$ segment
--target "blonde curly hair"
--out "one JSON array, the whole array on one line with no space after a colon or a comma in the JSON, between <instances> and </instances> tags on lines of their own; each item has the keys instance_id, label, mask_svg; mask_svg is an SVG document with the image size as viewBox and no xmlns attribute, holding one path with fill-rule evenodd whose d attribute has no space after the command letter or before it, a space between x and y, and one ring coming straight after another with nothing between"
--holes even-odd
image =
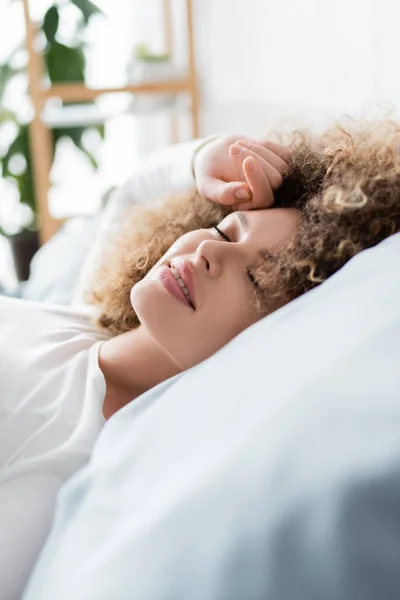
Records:
<instances>
[{"instance_id":1,"label":"blonde curly hair","mask_svg":"<svg viewBox=\"0 0 400 600\"><path fill-rule=\"evenodd\" d=\"M295 131L288 142L294 153L289 170L275 196L275 206L297 208L300 212L299 226L292 241L275 253L264 255L256 274L261 290L254 299L261 317L320 284L337 271L359 252L373 246L400 230L400 126L392 120L360 123L350 121L344 126L336 125L319 136L306 131ZM187 199L174 199L155 207L134 206L125 220L124 230L96 274L88 298L101 312L97 323L115 335L137 327L139 321L130 303L130 290L152 267L181 235L191 230L211 227L217 224L231 211L197 196Z\"/></svg>"}]
</instances>

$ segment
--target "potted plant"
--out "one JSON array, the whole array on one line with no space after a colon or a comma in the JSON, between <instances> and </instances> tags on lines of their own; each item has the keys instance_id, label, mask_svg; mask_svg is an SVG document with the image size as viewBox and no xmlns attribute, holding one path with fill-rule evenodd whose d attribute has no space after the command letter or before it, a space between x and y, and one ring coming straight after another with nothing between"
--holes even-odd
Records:
<instances>
[{"instance_id":1,"label":"potted plant","mask_svg":"<svg viewBox=\"0 0 400 600\"><path fill-rule=\"evenodd\" d=\"M13 80L26 70L26 65L16 65L21 48L16 48L6 62L0 66L0 128L7 123L12 123L15 133L10 143L0 154L1 176L14 186L18 193L21 206L25 208L25 218L16 232L9 233L0 222L0 234L6 235L10 242L18 278L21 281L28 279L30 261L38 246L38 215L32 169L32 160L29 139L29 122L21 122L15 111L3 104L4 93ZM85 51L84 31L93 15L100 12L99 8L89 0L63 0L54 4L47 10L40 28L45 42L43 53L47 75L51 83L85 82ZM78 149L88 157L93 167L97 168L96 159L83 144L83 135L89 126L58 127L51 130L54 154L58 140L64 137L69 137ZM72 43L66 44L59 40L58 31L63 9L68 4L73 5L78 9L80 17L77 21ZM94 126L103 138L104 135L104 125Z\"/></svg>"},{"instance_id":2,"label":"potted plant","mask_svg":"<svg viewBox=\"0 0 400 600\"><path fill-rule=\"evenodd\" d=\"M136 84L142 84L165 81L178 80L182 78L183 74L182 69L172 62L168 53L153 53L146 44L138 44L133 49L130 62L127 68L127 74L129 83ZM155 110L166 109L173 107L176 103L177 99L177 94L161 94L157 95L147 94L136 95L132 101L129 109L134 112L151 112Z\"/></svg>"}]
</instances>

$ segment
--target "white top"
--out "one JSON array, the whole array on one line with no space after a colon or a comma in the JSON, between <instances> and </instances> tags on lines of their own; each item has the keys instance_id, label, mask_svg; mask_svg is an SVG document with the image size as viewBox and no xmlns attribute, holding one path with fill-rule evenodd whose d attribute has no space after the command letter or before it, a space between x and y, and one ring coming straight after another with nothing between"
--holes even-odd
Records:
<instances>
[{"instance_id":1,"label":"white top","mask_svg":"<svg viewBox=\"0 0 400 600\"><path fill-rule=\"evenodd\" d=\"M0 600L19 600L31 570L48 534L53 517L58 490L67 479L86 463L104 422L102 410L105 394L105 381L98 364L98 351L102 340L107 339L107 334L95 327L89 320L89 312L54 305L0 297ZM108 231L114 230L127 204L147 199L151 201L176 193L194 192L195 184L191 169L193 151L203 143L197 142L181 145L145 161L122 190L115 194L103 218L101 232L84 271L89 272L99 257L99 253Z\"/></svg>"},{"instance_id":2,"label":"white top","mask_svg":"<svg viewBox=\"0 0 400 600\"><path fill-rule=\"evenodd\" d=\"M0 297L0 575L0 597L4 600L18 599L35 560L44 542L52 520L57 493L62 483L87 461L91 450L104 422L102 409L105 393L105 381L98 365L98 351L101 340L108 338L84 316L67 308L15 299Z\"/></svg>"}]
</instances>

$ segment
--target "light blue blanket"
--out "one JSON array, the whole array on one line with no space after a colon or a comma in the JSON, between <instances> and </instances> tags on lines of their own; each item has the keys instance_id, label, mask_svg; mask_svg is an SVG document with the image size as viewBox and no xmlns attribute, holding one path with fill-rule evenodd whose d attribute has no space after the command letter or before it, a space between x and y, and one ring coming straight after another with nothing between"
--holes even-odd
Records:
<instances>
[{"instance_id":1,"label":"light blue blanket","mask_svg":"<svg viewBox=\"0 0 400 600\"><path fill-rule=\"evenodd\" d=\"M372 249L361 253L329 281L249 329L207 361L153 389L114 416L105 427L96 446L91 463L62 489L53 529L23 600L398 600L400 596L400 233Z\"/></svg>"}]
</instances>

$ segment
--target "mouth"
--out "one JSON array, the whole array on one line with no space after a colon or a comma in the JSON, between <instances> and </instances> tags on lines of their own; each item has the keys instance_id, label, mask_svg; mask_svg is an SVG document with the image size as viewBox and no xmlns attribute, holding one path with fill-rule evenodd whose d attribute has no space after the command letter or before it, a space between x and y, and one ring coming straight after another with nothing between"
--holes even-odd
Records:
<instances>
[{"instance_id":1,"label":"mouth","mask_svg":"<svg viewBox=\"0 0 400 600\"><path fill-rule=\"evenodd\" d=\"M189 274L187 264L186 266L186 262L170 264L169 267L171 272L173 276L177 282L187 301L191 307L195 310L194 302L192 297L193 291L193 283L191 278L191 274Z\"/></svg>"},{"instance_id":2,"label":"mouth","mask_svg":"<svg viewBox=\"0 0 400 600\"><path fill-rule=\"evenodd\" d=\"M176 258L170 263L162 265L157 272L157 278L166 290L179 301L189 307L194 311L196 310L194 291L194 283L191 268L186 260Z\"/></svg>"}]
</instances>

